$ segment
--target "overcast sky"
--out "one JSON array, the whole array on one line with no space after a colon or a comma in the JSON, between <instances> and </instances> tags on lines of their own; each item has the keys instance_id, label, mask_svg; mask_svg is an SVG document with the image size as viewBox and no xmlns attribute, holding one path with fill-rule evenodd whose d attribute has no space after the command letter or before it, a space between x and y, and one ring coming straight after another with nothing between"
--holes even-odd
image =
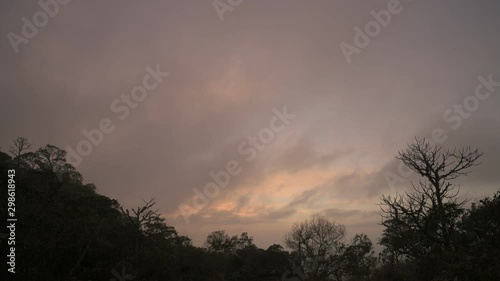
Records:
<instances>
[{"instance_id":1,"label":"overcast sky","mask_svg":"<svg viewBox=\"0 0 500 281\"><path fill-rule=\"evenodd\" d=\"M466 178L458 180L464 197L479 198L499 190L500 128L500 86L486 98L488 86L480 88L481 100L474 96L482 77L500 82L500 4L496 1L402 1L398 4L392 0L362 1L277 1L237 0L216 2L218 11L212 1L73 1L46 8L53 14L43 26L43 13L38 13L36 32L22 26L43 8L35 1L5 0L0 5L1 102L0 107L1 130L0 143L4 150L15 136L25 136L36 146L51 144L76 150L79 142L87 140L82 131L96 129L104 118L113 128L77 166L87 182L95 183L100 193L117 199L126 207L138 206L142 199L155 198L168 223L200 245L209 232L225 228L231 235L247 231L261 248L280 242L294 222L303 220L313 214L322 213L347 226L349 236L365 231L375 241L380 235L378 205L381 195L405 191L410 182L399 182L391 188L385 177L388 173L399 174L394 156L416 137L429 137L434 129L441 133L444 147L469 146L480 148L485 154L480 165ZM228 163L237 163L239 174L230 176L230 183L201 208L191 210L188 225L178 206L193 206L194 189L204 193L204 186L214 181L208 173L226 170ZM374 18L370 11L388 10L388 4L394 12L379 29L363 47L355 47L356 26L363 30ZM122 95L130 95L157 68L169 76L147 81L158 84L140 101L129 104L122 100ZM340 46L343 41L357 50L346 57ZM291 117L284 122L275 115L285 109ZM462 105L465 99L469 102L461 116L453 105ZM252 148L248 136L257 136L258 148ZM279 130L269 131L270 123L279 126Z\"/></svg>"}]
</instances>

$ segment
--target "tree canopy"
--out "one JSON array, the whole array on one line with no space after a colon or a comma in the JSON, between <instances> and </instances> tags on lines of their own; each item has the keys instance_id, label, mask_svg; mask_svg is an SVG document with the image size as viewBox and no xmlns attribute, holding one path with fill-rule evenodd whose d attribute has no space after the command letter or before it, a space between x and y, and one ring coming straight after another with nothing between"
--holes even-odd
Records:
<instances>
[{"instance_id":1,"label":"tree canopy","mask_svg":"<svg viewBox=\"0 0 500 281\"><path fill-rule=\"evenodd\" d=\"M173 225L169 225L158 209L154 199L143 200L142 205L132 208L123 206L116 200L98 193L95 185L84 182L84 178L65 158L67 152L51 144L35 149L26 138L16 138L8 150L9 154L0 151L0 173L5 176L10 169L16 169L16 204L23 207L17 210L16 236L18 243L16 276L23 280L186 280L311 280L355 281L360 280L500 280L500 192L472 203L461 196L456 181L470 172L482 155L479 150L468 148L447 150L418 139L396 157L422 178L419 182L411 185L412 191L396 195L383 196L380 201L383 231L379 244L384 248L376 258L373 243L365 233L355 234L348 242L346 227L330 218L318 213L305 220L294 224L283 239L284 245L274 244L265 249L257 247L252 236L246 232L235 235L219 229L208 234L202 247L194 246L190 238L179 234ZM7 204L0 204L1 213L7 213ZM7 245L2 239L1 247L6 253Z\"/></svg>"}]
</instances>

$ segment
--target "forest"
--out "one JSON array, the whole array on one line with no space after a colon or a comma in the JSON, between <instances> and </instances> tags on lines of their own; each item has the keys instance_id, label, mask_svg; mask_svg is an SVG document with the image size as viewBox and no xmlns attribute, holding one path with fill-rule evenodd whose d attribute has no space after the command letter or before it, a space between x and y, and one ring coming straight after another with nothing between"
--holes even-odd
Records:
<instances>
[{"instance_id":1,"label":"forest","mask_svg":"<svg viewBox=\"0 0 500 281\"><path fill-rule=\"evenodd\" d=\"M228 233L222 229L207 234L206 240L201 247L194 246L190 238L179 234L161 215L154 199L144 199L142 205L127 209L116 200L98 193L95 184L85 182L83 177L73 166L66 162L66 152L51 144L35 149L26 138L19 137L0 149L0 172L3 186L1 210L4 218L15 208L15 240L4 234L1 239L2 252L8 261L2 263L2 270L15 269L15 280L94 280L201 280L205 281L226 280L244 281L257 280L333 280L337 281L378 280L436 281L441 280L500 280L500 192L485 198L463 198L458 186L459 178L465 176L480 164L481 151L470 147L447 149L433 145L424 139L417 139L399 152L396 158L420 177L420 181L411 183L407 192L381 195L379 204L383 233L378 241L372 241L366 234L360 233L348 240L345 226L336 222L334 218L318 214L290 226L285 237L266 249L257 248L250 232ZM14 263L9 265L9 253L14 248ZM379 244L383 249L376 254L374 244ZM7 196L16 198L9 206Z\"/></svg>"}]
</instances>

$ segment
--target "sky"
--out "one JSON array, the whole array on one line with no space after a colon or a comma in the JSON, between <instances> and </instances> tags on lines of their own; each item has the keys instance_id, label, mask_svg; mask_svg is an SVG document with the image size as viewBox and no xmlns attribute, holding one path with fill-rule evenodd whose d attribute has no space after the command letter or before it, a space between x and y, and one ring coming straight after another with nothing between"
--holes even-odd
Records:
<instances>
[{"instance_id":1,"label":"sky","mask_svg":"<svg viewBox=\"0 0 500 281\"><path fill-rule=\"evenodd\" d=\"M422 1L412 0L341 1L251 0L183 1L23 1L8 0L0 2L0 86L2 98L0 105L0 145L4 152L16 136L26 136L36 147L52 144L77 154L72 160L87 182L95 183L100 193L119 200L127 208L139 206L143 200L154 198L167 223L192 238L195 245L201 245L209 232L222 229L233 235L248 231L259 247L265 248L274 243L284 244L284 236L294 224L316 214L322 214L346 226L349 238L358 233L367 233L376 243L381 233L379 206L381 196L405 192L416 177L402 175L396 155L417 137L435 140L444 147L474 146L484 152L481 162L468 176L455 181L461 188L461 196L475 200L499 190L500 126L500 54L500 4L496 1ZM218 184L210 174L220 175Z\"/></svg>"}]
</instances>

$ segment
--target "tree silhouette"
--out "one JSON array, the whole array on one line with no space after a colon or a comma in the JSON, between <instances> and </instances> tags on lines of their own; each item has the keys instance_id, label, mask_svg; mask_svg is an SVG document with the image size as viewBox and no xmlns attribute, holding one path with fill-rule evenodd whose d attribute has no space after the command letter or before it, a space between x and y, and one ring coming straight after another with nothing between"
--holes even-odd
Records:
<instances>
[{"instance_id":1,"label":"tree silhouette","mask_svg":"<svg viewBox=\"0 0 500 281\"><path fill-rule=\"evenodd\" d=\"M296 256L302 271L314 279L322 280L330 277L342 251L345 234L345 227L323 216L315 215L301 223L295 223L292 228L291 232L287 233L285 239L286 244L293 252Z\"/></svg>"},{"instance_id":2,"label":"tree silhouette","mask_svg":"<svg viewBox=\"0 0 500 281\"><path fill-rule=\"evenodd\" d=\"M9 151L15 159L16 158L22 156L27 150L31 149L32 145L33 144L29 143L27 138L23 137L17 137L17 138L13 140L13 145L10 146Z\"/></svg>"},{"instance_id":3,"label":"tree silhouette","mask_svg":"<svg viewBox=\"0 0 500 281\"><path fill-rule=\"evenodd\" d=\"M383 224L385 228L380 243L385 247L381 255L383 264L376 269L372 241L364 234L355 235L351 242L345 243L345 227L326 217L318 215L294 225L285 238L286 246L291 249L291 254L278 244L273 244L266 250L258 248L250 234L230 235L223 230L210 232L203 248L194 246L188 237L179 235L173 226L166 224L154 200L144 200L141 206L129 209L120 205L118 201L97 193L96 185L84 183L82 175L65 160L65 151L53 145L47 145L32 151L26 139L19 138L14 143L12 156L0 151L0 174L7 175L8 170L16 169L15 191L16 217L17 277L21 280L102 280L134 278L134 280L235 280L240 281L275 280L350 280L419 280L500 280L500 192L492 198L482 199L467 210L452 181L468 173L482 154L469 148L444 151L423 141L418 141L399 154L398 158L423 177L413 192L393 197L385 197L381 207L385 210ZM2 251L7 252L6 235L0 235ZM0 204L0 212L7 213L7 204Z\"/></svg>"},{"instance_id":4,"label":"tree silhouette","mask_svg":"<svg viewBox=\"0 0 500 281\"><path fill-rule=\"evenodd\" d=\"M425 273L433 275L432 268L442 268L450 265L448 260L444 258L445 253L453 250L452 240L457 234L457 221L463 213L466 200L459 197L459 188L451 181L469 173L471 168L478 165L478 161L482 154L479 150L466 147L461 149L443 150L442 147L433 145L425 140L416 139L415 143L409 144L407 149L399 152L397 158L406 166L423 178L418 184L411 183L413 191L394 196L383 196L381 205L382 215L382 225L386 227L380 243L386 247L386 254L392 254L392 261L396 262L398 258L419 260L426 263L430 262L429 268Z\"/></svg>"}]
</instances>

